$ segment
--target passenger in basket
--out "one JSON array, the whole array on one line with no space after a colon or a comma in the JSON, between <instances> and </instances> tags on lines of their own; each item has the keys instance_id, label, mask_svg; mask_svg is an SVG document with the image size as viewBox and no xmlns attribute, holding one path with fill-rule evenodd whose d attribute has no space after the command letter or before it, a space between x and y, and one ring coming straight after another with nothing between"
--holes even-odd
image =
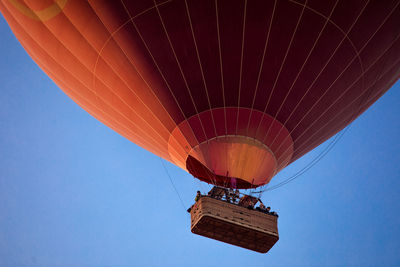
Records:
<instances>
[{"instance_id":1,"label":"passenger in basket","mask_svg":"<svg viewBox=\"0 0 400 267\"><path fill-rule=\"evenodd\" d=\"M267 207L265 213L270 214L272 214L270 212L271 208L269 207Z\"/></svg>"},{"instance_id":2,"label":"passenger in basket","mask_svg":"<svg viewBox=\"0 0 400 267\"><path fill-rule=\"evenodd\" d=\"M240 198L240 193L238 189L237 188L232 196L233 203L234 203L236 204L238 199Z\"/></svg>"},{"instance_id":3,"label":"passenger in basket","mask_svg":"<svg viewBox=\"0 0 400 267\"><path fill-rule=\"evenodd\" d=\"M195 198L195 202L197 202L202 196L200 191L197 191L196 197ZM187 209L187 212L190 213L194 205L191 206L191 207Z\"/></svg>"},{"instance_id":4,"label":"passenger in basket","mask_svg":"<svg viewBox=\"0 0 400 267\"><path fill-rule=\"evenodd\" d=\"M195 198L195 202L196 202L201 198L201 194L200 191L197 191L196 197Z\"/></svg>"},{"instance_id":5,"label":"passenger in basket","mask_svg":"<svg viewBox=\"0 0 400 267\"><path fill-rule=\"evenodd\" d=\"M269 213L274 216L279 217L277 213L278 212L272 211L274 212Z\"/></svg>"},{"instance_id":6,"label":"passenger in basket","mask_svg":"<svg viewBox=\"0 0 400 267\"><path fill-rule=\"evenodd\" d=\"M229 188L229 189L225 191L225 193L226 201L230 203L231 201L231 196L233 199L234 194L233 189Z\"/></svg>"},{"instance_id":7,"label":"passenger in basket","mask_svg":"<svg viewBox=\"0 0 400 267\"><path fill-rule=\"evenodd\" d=\"M264 204L261 202L260 203L259 207L255 208L258 210L262 212L266 212L266 208Z\"/></svg>"}]
</instances>

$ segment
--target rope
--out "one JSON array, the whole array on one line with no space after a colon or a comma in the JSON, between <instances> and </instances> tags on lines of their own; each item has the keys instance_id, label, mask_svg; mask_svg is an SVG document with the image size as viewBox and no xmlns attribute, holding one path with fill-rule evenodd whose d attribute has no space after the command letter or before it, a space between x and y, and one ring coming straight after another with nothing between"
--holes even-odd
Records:
<instances>
[{"instance_id":1,"label":"rope","mask_svg":"<svg viewBox=\"0 0 400 267\"><path fill-rule=\"evenodd\" d=\"M335 135L335 137L329 145L315 158L308 164L295 174L281 182L275 185L260 191L259 193L261 194L267 191L271 191L279 188L289 183L298 178L310 169L321 160L325 157L327 153L331 150L344 134L348 129L349 129L350 125L347 127L339 133Z\"/></svg>"},{"instance_id":2,"label":"rope","mask_svg":"<svg viewBox=\"0 0 400 267\"><path fill-rule=\"evenodd\" d=\"M182 206L185 211L186 211L185 205L175 185L174 184L170 175L161 157L159 157L160 160L167 175L175 192L176 192L178 196Z\"/></svg>"}]
</instances>

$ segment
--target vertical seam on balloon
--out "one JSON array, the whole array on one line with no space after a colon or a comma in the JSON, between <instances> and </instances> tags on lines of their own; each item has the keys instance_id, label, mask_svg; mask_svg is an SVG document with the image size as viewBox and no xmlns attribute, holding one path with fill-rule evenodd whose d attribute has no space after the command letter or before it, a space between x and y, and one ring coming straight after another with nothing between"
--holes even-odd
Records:
<instances>
[{"instance_id":1,"label":"vertical seam on balloon","mask_svg":"<svg viewBox=\"0 0 400 267\"><path fill-rule=\"evenodd\" d=\"M140 130L144 133L146 134L146 131L139 127L132 121L127 117L120 112L111 105L108 102L101 98L103 101L105 103L112 109L118 113L127 120L132 123L132 125L136 126L138 130ZM46 24L42 22L38 22L40 23L46 28L49 34L52 34L59 44L63 47L72 55L73 55L69 49L56 38L55 37L55 36L46 25ZM74 56L77 61L89 72L91 72L78 58ZM149 137L154 140L153 141L159 145L160 145L160 148L164 147L155 139L150 136ZM85 86L88 90L92 91L96 96L97 94L96 92L91 90L86 86ZM70 19L64 14L66 13L62 12L65 17L66 17L68 21ZM75 77L71 72L67 71L67 72L71 74L71 76ZM49 53L48 55L55 61L55 60ZM109 88L106 84L103 83L105 86ZM41 46L37 41L36 43L40 46ZM75 78L75 79L79 81L79 79ZM31 36L32 40L35 40L32 38ZM64 67L62 68L66 70ZM103 114L105 113L103 110ZM75 27L72 23L71 24Z\"/></svg>"},{"instance_id":2,"label":"vertical seam on balloon","mask_svg":"<svg viewBox=\"0 0 400 267\"><path fill-rule=\"evenodd\" d=\"M221 82L222 95L223 99L223 104L225 128L225 135L227 135L227 125L226 112L225 93L224 85L223 66L222 59L221 42L220 37L219 22L218 7L217 0L215 0L216 21L217 31L217 35L219 51L220 68Z\"/></svg>"},{"instance_id":3,"label":"vertical seam on balloon","mask_svg":"<svg viewBox=\"0 0 400 267\"><path fill-rule=\"evenodd\" d=\"M138 17L136 16L131 16L130 12L129 11L126 7L123 1L124 0L121 0L121 2L125 10L130 18L129 22L132 22L132 25L135 29L141 39L153 61L157 68L160 74L168 88L171 94L171 95L175 101L177 106L181 112L182 115L185 119L186 121L186 117L184 113L170 87L164 76L161 71L154 57L146 43L137 26L134 21L134 18ZM149 10L150 10L156 7L154 5L153 7L148 9ZM141 14L145 12L140 13Z\"/></svg>"},{"instance_id":4,"label":"vertical seam on balloon","mask_svg":"<svg viewBox=\"0 0 400 267\"><path fill-rule=\"evenodd\" d=\"M129 110L130 110L140 119L151 129L152 129L154 133L159 136L161 140L165 140L164 139L154 127L138 113L121 97L109 86L108 86L103 82L102 82L109 90L111 92L123 103L127 106ZM87 40L84 36L70 19L63 11L63 14L65 17L75 29L77 33L84 38L89 46L99 55L100 55L92 45ZM130 91L144 104L134 91L129 87L125 80L122 79L119 75L107 62L107 61L102 58L104 61L121 81L122 81L129 90ZM95 77L97 77L100 81L100 77L95 76L96 67L98 61L96 61L96 65L95 66L94 71L90 71L89 69L85 67L88 71L92 73L93 77ZM147 108L148 108L155 118L157 118L153 112L145 105L143 105ZM161 123L161 125L165 128L167 132L169 132L167 128ZM105 29L107 29L102 21L99 19L103 25ZM49 31L50 32L54 35L47 26L45 26ZM93 88L95 91L95 84L93 84ZM174 149L174 150L179 156L179 153ZM92 9L94 14L96 14L93 9ZM89 7L91 8L90 4L88 3ZM68 51L70 50L64 46ZM71 51L69 53L73 54ZM84 66L83 62L81 64ZM94 82L95 82L95 78L94 78ZM43 25L45 25L44 22Z\"/></svg>"},{"instance_id":5,"label":"vertical seam on balloon","mask_svg":"<svg viewBox=\"0 0 400 267\"><path fill-rule=\"evenodd\" d=\"M328 18L325 19L325 22L320 32L307 56L307 57L304 61L293 82L285 96L285 97L280 106L275 116L276 117L278 116L286 100L294 86L297 81L298 78L302 72L312 53L321 36L324 31L327 24L328 24L329 20L335 9L339 1L340 0L337 0L330 13ZM266 134L263 140L265 140L267 137L271 128L271 125L270 125ZM275 137L271 144L273 144L279 134L280 134L281 130L275 135ZM287 118L283 124L286 127L285 123L286 124L288 120Z\"/></svg>"},{"instance_id":6,"label":"vertical seam on balloon","mask_svg":"<svg viewBox=\"0 0 400 267\"><path fill-rule=\"evenodd\" d=\"M180 109L183 116L187 122L188 125L193 134L194 138L195 138L197 143L199 143L199 142L196 135L195 134L193 129L189 122L178 103L170 87L163 75L156 62L154 57L147 46L136 25L133 21L133 19L130 14L122 0L121 1L122 3L125 9L125 10L132 19L131 18L132 23L139 35L142 40L142 41L146 47L147 50L151 57L152 57L153 61L158 69L171 94L175 100L179 109ZM186 138L179 126L177 126L177 127L179 131L188 143L189 143L186 139ZM191 153L186 151L185 150L184 148L185 154L186 152L187 156ZM186 160L185 158L183 162L187 161ZM179 143L175 138L175 137L173 138ZM157 7L155 6L150 9ZM144 13L143 11L140 15ZM193 149L189 150L192 151L192 150ZM209 179L212 180L212 179L213 178Z\"/></svg>"},{"instance_id":7,"label":"vertical seam on balloon","mask_svg":"<svg viewBox=\"0 0 400 267\"><path fill-rule=\"evenodd\" d=\"M63 69L68 73L78 82L84 87L88 90L95 94L90 88L85 85L70 72L61 65L57 63L57 62L50 54L46 54L50 59L58 64L59 67ZM70 89L71 91L80 96L84 100L91 104L95 108L106 114L101 108L99 105L97 108L95 104L84 97L76 91L72 89ZM30 34L21 27L21 30L25 32L25 33L32 41L33 42L44 51L46 51L39 43L34 40ZM148 147L154 150L155 145L150 143L146 145ZM31 52L32 53L31 57L36 57L39 62L41 61ZM136 136L137 135L133 134L131 130L127 131L127 132L131 132L132 136ZM145 146L146 142L144 141L139 141ZM48 70L48 68L46 68L43 64L42 68ZM119 125L123 125L117 122L115 124ZM11 13L10 11L10 16L14 16ZM142 138L136 138L139 140ZM49 71L47 71L51 73L53 72ZM106 101L104 103L107 105ZM14 17L15 21L18 21L15 19Z\"/></svg>"},{"instance_id":8,"label":"vertical seam on balloon","mask_svg":"<svg viewBox=\"0 0 400 267\"><path fill-rule=\"evenodd\" d=\"M344 36L341 41L336 48L324 66L313 81L301 98L297 103L295 107L292 111L288 118L289 120L304 98L308 93L319 77L328 65L346 38L346 36ZM348 30L346 35L351 31L368 4L370 2L368 1L363 8L351 26ZM324 92L324 93L314 104L313 106L321 100L328 90ZM300 122L294 127L290 133L292 133L302 120L300 120ZM313 109L311 108L303 117L303 118ZM354 57L357 57L360 51L356 51L356 56ZM347 67L354 61L354 58L353 59ZM336 82L337 79L332 83L332 84ZM341 74L345 73L343 71Z\"/></svg>"},{"instance_id":9,"label":"vertical seam on balloon","mask_svg":"<svg viewBox=\"0 0 400 267\"><path fill-rule=\"evenodd\" d=\"M359 104L360 109L359 110L356 114L356 118L357 117L363 113L362 109L366 110L369 106L373 104L374 103L368 103L379 95L381 95L385 92L389 90L398 79L398 77L396 76L392 76L387 83L387 87L384 87L375 94L371 96L371 95L364 101ZM384 73L382 68L381 71L378 77L374 80L374 85L384 77L387 73L392 72L395 67L396 67L396 68L394 72L398 74L400 74L400 67L399 69L397 65L400 61L400 59L399 59L389 66L389 67ZM393 52L393 50L392 50L388 52ZM372 85L371 87L366 90L371 89ZM387 61L388 59L385 60Z\"/></svg>"},{"instance_id":10,"label":"vertical seam on balloon","mask_svg":"<svg viewBox=\"0 0 400 267\"><path fill-rule=\"evenodd\" d=\"M186 11L189 19L190 29L191 27L192 36L195 47L201 73L205 90L209 106L210 110L212 109L207 86L205 79L202 65L199 53L195 36L193 28L190 14L187 2L187 0L183 1L185 2ZM213 112L209 112L211 113L212 122L214 127L215 135L215 136L219 135L217 133Z\"/></svg>"},{"instance_id":11,"label":"vertical seam on balloon","mask_svg":"<svg viewBox=\"0 0 400 267\"><path fill-rule=\"evenodd\" d=\"M292 43L296 34L302 18L304 13L305 7L303 6L296 25L291 37L290 41L286 50L285 55L282 62L279 70L270 93L265 107L262 116L258 125L255 132L255 136L257 136L259 129L261 125L266 112L270 101L275 89L278 80L279 80L281 72L286 61L287 55L288 55L291 48ZM266 139L269 132L269 129L268 130L262 142ZM273 121L269 127L270 128L273 123L274 125ZM308 0L306 0L305 3L306 5ZM263 158L264 162L265 158Z\"/></svg>"},{"instance_id":12,"label":"vertical seam on balloon","mask_svg":"<svg viewBox=\"0 0 400 267\"><path fill-rule=\"evenodd\" d=\"M341 32L348 41L353 48L358 59L361 67L361 72L363 72L365 68L364 67L362 61L354 44L350 38L348 37L348 33L347 33L334 22L329 18L325 16L324 15L308 6L306 6L307 9L322 17L323 17L326 19ZM365 79L366 78L362 77L362 88L366 87L365 86ZM294 3L300 5L304 5L301 3L299 3L293 0L288 0ZM289 115L289 117L284 124L288 121L293 114L293 113ZM342 42L338 45L340 46ZM368 3L367 1L367 3L366 6Z\"/></svg>"},{"instance_id":13,"label":"vertical seam on balloon","mask_svg":"<svg viewBox=\"0 0 400 267\"><path fill-rule=\"evenodd\" d=\"M286 61L287 56L291 48L292 43L297 32L298 27L300 24L300 22L304 13L305 7L303 7L300 14L295 28L293 32L287 49L283 60L281 64L280 68L276 77L272 88L268 98L267 103L264 109L262 117L258 126L255 133L256 137L257 135L257 134L263 118L264 118L264 113L266 113L269 103L273 94L278 80L280 76L280 74ZM306 0L305 4L306 4L308 0Z\"/></svg>"},{"instance_id":14,"label":"vertical seam on balloon","mask_svg":"<svg viewBox=\"0 0 400 267\"><path fill-rule=\"evenodd\" d=\"M294 139L294 142L300 138L308 129L314 125L314 123L324 115L337 101L358 81L361 77L363 75L367 72L369 71L369 69L373 67L377 62L395 43L398 39L399 39L400 35L398 35L388 48L386 48L384 52L374 61L374 63L369 66L362 75L360 75L350 86L346 88L346 89L331 105L327 108L325 110L309 127L307 127L303 134L299 135L295 141ZM354 101L350 103L354 103L356 101ZM365 46L366 46L368 42L367 42ZM278 147L278 148L279 149L281 146ZM362 50L363 49L359 50L362 51ZM369 86L368 90L370 88Z\"/></svg>"},{"instance_id":15,"label":"vertical seam on balloon","mask_svg":"<svg viewBox=\"0 0 400 267\"><path fill-rule=\"evenodd\" d=\"M312 110L326 94L335 83L349 67L357 57L357 55L353 57L353 59L347 65L336 79L331 84L327 89L321 96L312 106L308 111L302 118L295 126L291 131L290 133L292 133L298 126L303 120ZM386 22L392 14L399 4L400 2L398 2L396 6L395 6L384 20L376 30L371 36L365 43L363 47L358 51L358 54L362 52L364 49L366 47L376 34ZM342 93L340 97L344 95L351 87L354 83L358 81L372 65L366 70L353 82L351 86L347 87L347 89ZM359 17L358 17L354 23L349 31L350 31L355 24ZM329 108L338 101L338 99L331 104ZM316 121L315 121L306 129L308 130ZM364 10L366 6L365 6L363 10L361 11L360 16L363 11ZM323 111L324 115L327 110L326 108L324 113ZM322 115L321 115L317 118L319 119ZM301 100L297 103L300 103L302 100ZM310 89L312 85L308 88ZM303 100L304 96L303 94L303 98L302 98ZM396 39L397 40L398 36Z\"/></svg>"},{"instance_id":16,"label":"vertical seam on balloon","mask_svg":"<svg viewBox=\"0 0 400 267\"><path fill-rule=\"evenodd\" d=\"M219 21L218 8L218 4L217 0L215 0L215 9L216 17L217 35L218 43L219 55L220 67L221 85L223 101L224 122L225 130L225 136L228 134L227 127L226 106L225 93L224 82L223 67L222 54L221 43L220 32ZM228 152L226 151L225 159L225 163L227 163L228 159ZM226 168L227 170L227 165Z\"/></svg>"},{"instance_id":17,"label":"vertical seam on balloon","mask_svg":"<svg viewBox=\"0 0 400 267\"><path fill-rule=\"evenodd\" d=\"M364 68L362 61L360 57L357 53L357 50L353 42L349 37L346 32L333 21L332 20L321 13L314 9L309 6L305 6L307 9L322 17L323 17L326 19L334 26L345 36L347 40L353 48L353 49L356 53L362 70L363 72ZM304 5L300 3L299 3L294 0L288 0L291 2L300 5ZM364 76L363 79L363 86L365 86Z\"/></svg>"},{"instance_id":18,"label":"vertical seam on balloon","mask_svg":"<svg viewBox=\"0 0 400 267\"><path fill-rule=\"evenodd\" d=\"M311 89L314 84L317 80L321 74L325 69L327 67L331 60L334 56L339 48L346 38L346 36L344 36L331 55L323 67L317 75L315 79L313 80L312 84L308 87L306 91L301 98L297 103L296 105L289 116L287 120L289 120L304 98ZM369 2L368 0L358 15L351 26L349 28L346 35L350 32L360 17L363 13L365 9ZM290 134L292 133L294 129L288 133ZM320 97L321 98L317 100L317 102L322 98ZM297 126L296 124L295 129ZM278 150L280 147L279 145ZM272 142L271 146L273 144Z\"/></svg>"},{"instance_id":19,"label":"vertical seam on balloon","mask_svg":"<svg viewBox=\"0 0 400 267\"><path fill-rule=\"evenodd\" d=\"M185 119L187 121L186 115L185 115L176 98L169 84L163 74L155 59L148 46L140 32L138 28L133 19L131 21L133 26L137 32L152 59L160 74L165 83L168 88L171 95L175 101L182 115ZM195 138L197 143L199 143L199 142L190 124L188 122L189 127L191 130ZM121 1L121 2L123 5L125 10L130 17L132 17L129 12L122 0Z\"/></svg>"},{"instance_id":20,"label":"vertical seam on balloon","mask_svg":"<svg viewBox=\"0 0 400 267\"><path fill-rule=\"evenodd\" d=\"M189 21L190 29L192 33L193 42L196 50L196 53L200 68L201 76L203 80L204 85L204 89L205 89L208 102L208 105L210 109L211 117L214 128L215 135L216 137L218 136L217 129L215 125L214 114L212 111L210 97L209 99L207 84L204 75L203 68L201 62L199 51L197 45L196 39L194 33L191 16L190 17L189 7L187 3L187 0L185 0L186 13L187 13ZM216 179L212 176L206 171L208 178L213 184L217 183ZM208 170L210 169L202 164L202 168L207 168ZM190 152L194 150L194 148L193 147L190 151ZM208 139L206 135L207 141L208 144L209 140ZM200 114L198 114L199 118L200 120ZM211 174L212 173L214 172L210 170ZM196 145L199 146L199 145L200 144Z\"/></svg>"},{"instance_id":21,"label":"vertical seam on balloon","mask_svg":"<svg viewBox=\"0 0 400 267\"><path fill-rule=\"evenodd\" d=\"M86 98L79 94L79 91L76 91L71 89L67 92L64 91L65 95L66 94L76 103L80 106L84 105L89 108L84 110L87 112L97 120L101 122L106 125L105 121L110 121L107 119L103 119L100 117L96 116L92 110L95 110L100 112L101 113L104 111L99 107L95 105L90 101ZM56 80L56 82L55 83L61 87L68 88L68 86L58 78L57 77L49 68L45 67L41 60L36 56L32 54L30 54L30 56L34 61L38 63L38 65L42 64L41 68L44 72L48 74L49 77L53 76L52 80ZM84 87L85 87L81 82L80 84ZM113 124L117 124L120 125L117 123L113 122ZM80 98L76 98L75 95ZM84 102L88 103L86 104L82 103ZM142 141L139 142L142 143ZM29 50L28 48L27 51ZM89 109L90 111L87 110Z\"/></svg>"},{"instance_id":22,"label":"vertical seam on balloon","mask_svg":"<svg viewBox=\"0 0 400 267\"><path fill-rule=\"evenodd\" d=\"M121 1L121 2L130 19L118 28L113 34L130 22L134 24L133 19L134 19L155 8L155 6L153 6L139 13L132 17L126 7L122 0ZM142 79L146 84L150 90L163 108L172 121L175 123L175 121L164 106L153 90L138 70L134 64L132 64ZM161 70L159 70L169 90L177 105L181 112L183 117L186 119L185 115L182 110L174 95L173 95L169 86L161 73ZM181 143L177 140L175 136L172 136L172 132L170 133L172 137L183 149L186 154L187 157L189 154L185 149ZM140 33L136 27L135 24L134 27L136 31L139 35L145 45L147 50L148 50L149 54L151 54ZM181 133L182 137L184 137L186 142L189 143L187 140L180 127L177 127L179 132ZM172 1L173 0L167 0L156 5L160 6ZM151 56L158 69L158 67L152 55ZM191 130L197 141L197 138L194 133L192 129ZM132 61L127 57L129 59L130 63ZM183 163L185 160L187 159L183 159Z\"/></svg>"},{"instance_id":23,"label":"vertical seam on balloon","mask_svg":"<svg viewBox=\"0 0 400 267\"><path fill-rule=\"evenodd\" d=\"M37 22L42 24L47 28L44 24L44 21L38 20L39 21ZM104 115L104 112L102 108L100 106L99 109ZM35 43L37 43L40 47L44 50L41 45L39 45L39 43L35 41ZM65 15L63 10L62 8L60 13L63 13L65 17ZM96 99L96 101L98 101L98 97L95 93ZM36 16L35 12L32 9L32 11L35 15ZM27 32L27 31L24 30L24 32L28 33ZM14 16L13 16L16 21L17 21ZM59 3L55 3L56 5ZM34 40L33 38L30 39ZM65 69L64 67L63 69ZM11 15L11 12L10 13Z\"/></svg>"},{"instance_id":24,"label":"vertical seam on balloon","mask_svg":"<svg viewBox=\"0 0 400 267\"><path fill-rule=\"evenodd\" d=\"M135 134L130 130L114 120L110 119L112 118L103 119L90 112L86 110L89 114L101 122L107 122L114 127L115 126L117 126L122 128L125 130L123 130L125 135L130 135L139 140L138 145L144 147L146 146L151 148L151 150L155 150L153 144L146 143L141 137ZM82 104L80 99L84 100L89 105L91 110L97 110L101 113L103 113L103 116L110 117L106 113L105 114L101 108L102 107L97 106L86 98L81 95L78 91L71 89L70 88L69 93L65 92L68 96L68 94L72 94L76 95L81 98L79 99L78 99L74 97L73 101L77 103L79 106L84 105ZM43 65L41 67L45 72L50 74L51 75L58 81L57 84L59 84L63 85L63 87L67 88L66 84L56 77L56 75L48 68ZM33 55L31 55L32 59L36 62L41 62L41 60L37 57ZM87 88L86 86L81 83L77 80L82 86ZM55 62L53 58L52 60ZM58 66L62 67L61 65Z\"/></svg>"},{"instance_id":25,"label":"vertical seam on balloon","mask_svg":"<svg viewBox=\"0 0 400 267\"><path fill-rule=\"evenodd\" d=\"M203 80L207 97L209 103L210 111L211 111L211 106L209 98L206 84L204 76L197 46L193 30L190 16L187 5L186 0L185 1L185 3L189 21L192 33L192 35L195 46L196 51ZM203 129L204 134L208 144L208 138L203 127L201 119L199 114L197 114L197 115ZM212 120L214 126L215 134L217 135L216 129L214 121L213 113L211 112ZM213 176L210 177L209 173L206 172L207 175L210 181L212 181L216 184L216 180L213 181ZM195 136L194 132L188 120L187 118L187 120L188 124L192 131L198 143L197 136ZM187 84L186 83L186 79L184 78L187 88L191 97L192 97L189 89ZM161 20L162 22L162 20L161 16L157 8L157 11ZM166 34L167 34L164 24L163 23L164 30ZM177 61L178 63L178 60L175 54L175 51L173 51ZM197 113L198 113L196 106L194 105L196 112ZM182 70L181 69L181 73L183 77L184 77ZM190 152L194 150L191 148ZM170 41L170 43L172 49L172 45ZM189 151L187 154L190 155ZM169 36L167 35L169 41ZM180 129L178 125L179 131ZM201 166L205 167L204 165ZM178 65L179 67L179 62ZM183 133L182 134L184 137Z\"/></svg>"},{"instance_id":26,"label":"vertical seam on balloon","mask_svg":"<svg viewBox=\"0 0 400 267\"><path fill-rule=\"evenodd\" d=\"M181 113L185 120L187 121L187 119L174 94L171 88L163 74L155 59L148 46L140 32L138 28L133 19L131 19L132 25L138 34L147 51L152 59L155 65L166 85L169 90L170 93ZM192 133L194 138L195 138L197 143L199 143L199 142L190 124L188 122L188 125ZM121 0L121 2L125 10L129 16L129 17L133 17L130 14L129 10L128 10L123 2L123 0ZM179 127L179 130L182 134L182 136L186 138L183 134L181 130ZM184 159L183 162L185 161Z\"/></svg>"},{"instance_id":27,"label":"vertical seam on balloon","mask_svg":"<svg viewBox=\"0 0 400 267\"><path fill-rule=\"evenodd\" d=\"M386 71L378 77L374 83L365 90L365 92L360 95L347 105L342 111L338 113L326 123L318 130L311 136L307 138L305 142L309 140L317 133L323 128L327 126L334 119L346 109L360 98L370 89L375 85L378 80L379 80L397 64L400 60L397 60L396 62L389 67L387 71ZM369 71L369 69L373 67L392 47L400 37L400 35L397 36L397 37L390 46L389 48L385 49L385 50L374 62L365 72L364 74ZM346 90L346 91L352 87L360 78L359 76L358 79L353 82ZM320 116L317 120L325 114L333 105L333 103L331 106L326 109L324 113L320 115ZM371 97L370 97L360 106L362 106L366 103L371 99ZM297 148L299 148L305 145L303 143L302 145ZM374 97L378 94L374 94L372 98ZM341 98L344 94L338 97ZM343 121L342 120L339 124L343 123ZM303 136L303 134L299 136L299 137ZM382 90L378 91L381 92Z\"/></svg>"},{"instance_id":28,"label":"vertical seam on balloon","mask_svg":"<svg viewBox=\"0 0 400 267\"><path fill-rule=\"evenodd\" d=\"M333 25L340 31L341 31L345 38L349 41L357 55L360 63L361 69L362 72L364 69L364 67L355 47L353 43L348 37L347 33L346 33L337 25L331 20L322 14L307 6L306 7L306 8L323 17L327 20ZM301 100L300 99L295 107L289 116L283 124L285 125L289 120L294 113L294 110L298 108L296 107L300 104ZM339 47L344 40L342 38L342 40L336 49L335 49L334 54ZM275 137L272 142L272 144L275 142L276 138L279 134L281 132L278 132L278 133ZM297 2L293 0L288 0L290 1L297 4L302 5L302 4ZM363 78L363 85L364 83L364 76ZM292 83L292 87L294 84L295 83ZM330 60L329 58L328 62L328 64ZM313 84L315 81L314 79ZM308 91L310 88L309 86ZM316 80L318 78L317 76ZM325 65L324 68L326 67ZM305 96L304 94L303 97Z\"/></svg>"},{"instance_id":29,"label":"vertical seam on balloon","mask_svg":"<svg viewBox=\"0 0 400 267\"><path fill-rule=\"evenodd\" d=\"M264 47L262 58L260 65L260 68L258 74L256 85L252 102L252 104L249 116L248 121L247 129L249 129L251 120L251 118L253 111L256 97L258 89L260 79L263 68L266 52L269 43L269 39L273 21L275 13L276 6L277 0L275 0L272 12L271 17L269 24L268 29L266 40ZM256 135L254 137L256 140Z\"/></svg>"},{"instance_id":30,"label":"vertical seam on balloon","mask_svg":"<svg viewBox=\"0 0 400 267\"><path fill-rule=\"evenodd\" d=\"M166 29L166 27L163 20L159 10L157 5L156 8L156 9L160 19L162 26L167 38L172 51L179 69L186 87L192 102L194 108L196 113L198 114L199 113L191 92L181 66L180 64L174 48L172 42ZM203 123L199 115L198 118L200 122L201 127L203 131L204 136L207 140L207 137ZM154 0L154 4L156 5L156 0Z\"/></svg>"},{"instance_id":31,"label":"vertical seam on balloon","mask_svg":"<svg viewBox=\"0 0 400 267\"><path fill-rule=\"evenodd\" d=\"M242 34L241 53L240 67L239 74L238 94L237 111L236 121L235 132L237 136L238 134L238 129L239 117L240 105L241 87L242 81L243 61L244 46L246 21L247 5L247 0L245 0L244 3L243 25ZM242 149L240 149L239 156L238 155L239 161L241 155ZM244 168L242 171L241 176L243 177Z\"/></svg>"},{"instance_id":32,"label":"vertical seam on balloon","mask_svg":"<svg viewBox=\"0 0 400 267\"><path fill-rule=\"evenodd\" d=\"M307 142L310 141L314 135L320 131L320 128L317 132L312 135L312 137L308 137L304 143L301 147L307 146L302 150L300 149L296 152L300 154L297 155L301 155L301 153L305 153L305 151L303 151L308 149L307 147L314 147L316 143L318 147L319 144L321 144L330 138L325 136L319 138L310 143ZM355 115L353 114L348 117L347 117L338 124L340 124L344 123L346 120L350 120L349 121L345 123L347 124L348 122L355 121L353 120L357 117L352 115ZM383 93L384 93L385 89L381 89L383 90L380 90L371 97L370 97L364 101L367 102L374 98L375 97ZM369 92L366 92L364 93L355 99L359 99L362 96ZM326 124L325 124L321 129L328 125ZM345 107L347 108L350 106L349 105ZM336 115L334 118L335 118L338 116ZM370 89L371 89L371 87L367 88ZM354 103L355 101L351 102ZM341 111L340 115L342 113Z\"/></svg>"},{"instance_id":33,"label":"vertical seam on balloon","mask_svg":"<svg viewBox=\"0 0 400 267\"><path fill-rule=\"evenodd\" d=\"M308 147L314 147L319 145L320 144L321 144L330 138L325 136L317 139L312 142L308 143L313 138L307 138L307 139L301 147L302 147L302 149L298 149L297 153L300 155L303 153L305 153L307 151ZM344 120L339 123L340 124L344 123L347 120L346 124L354 120L357 116L349 116ZM379 92L373 95L373 96L368 98L365 102L367 102L374 98L375 97L382 94L385 90L381 89L383 90L377 91ZM361 96L363 96L367 93L366 91L366 93ZM315 135L314 133L313 136Z\"/></svg>"},{"instance_id":34,"label":"vertical seam on balloon","mask_svg":"<svg viewBox=\"0 0 400 267\"><path fill-rule=\"evenodd\" d=\"M239 115L240 103L241 87L242 79L243 63L243 59L245 34L246 20L247 4L247 0L245 0L244 2L244 6L243 25L242 33L241 52L241 57L239 75L238 94L237 110L236 123L235 133L238 134L238 123Z\"/></svg>"},{"instance_id":35,"label":"vertical seam on balloon","mask_svg":"<svg viewBox=\"0 0 400 267\"><path fill-rule=\"evenodd\" d=\"M168 129L156 115L136 93L128 84L125 80L121 78L115 70L107 62L101 55L103 50L106 45L111 39L118 43L113 37L120 29L130 22L131 19L124 23L113 32L114 33L109 32L103 21L98 17L101 22L110 35L103 45L98 53L98 57L93 71L93 86L95 86L95 79L96 67L98 63L99 58L102 58L107 64L121 80L127 87L137 98L143 105L145 107L148 109L155 119L159 121L161 125L165 128L166 131L170 133L171 138L171 133ZM150 86L139 71L136 66L127 55L123 49L119 47L123 53L125 57L130 63L143 81L150 90L155 98L159 103L166 113L170 118L173 123L174 121L163 105ZM185 151L184 147L173 135L172 137L181 147ZM137 16L142 14L154 8L154 6L140 13ZM176 149L172 148L176 154L180 154ZM94 10L90 4L89 4L95 14L96 14L95 10ZM161 5L169 1L158 4Z\"/></svg>"}]
</instances>

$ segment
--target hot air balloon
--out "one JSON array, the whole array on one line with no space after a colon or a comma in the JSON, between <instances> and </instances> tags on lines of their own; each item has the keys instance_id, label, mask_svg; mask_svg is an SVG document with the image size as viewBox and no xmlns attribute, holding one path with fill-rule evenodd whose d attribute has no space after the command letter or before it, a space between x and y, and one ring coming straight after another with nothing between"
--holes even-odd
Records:
<instances>
[{"instance_id":1,"label":"hot air balloon","mask_svg":"<svg viewBox=\"0 0 400 267\"><path fill-rule=\"evenodd\" d=\"M0 0L0 10L18 39L32 58L65 93L90 114L131 141L180 167L202 181L227 188L255 188L266 184L281 170L344 128L361 114L391 87L400 76L400 1L336 0L317 1L311 0L161 0L120 1L35 0Z\"/></svg>"}]
</instances>

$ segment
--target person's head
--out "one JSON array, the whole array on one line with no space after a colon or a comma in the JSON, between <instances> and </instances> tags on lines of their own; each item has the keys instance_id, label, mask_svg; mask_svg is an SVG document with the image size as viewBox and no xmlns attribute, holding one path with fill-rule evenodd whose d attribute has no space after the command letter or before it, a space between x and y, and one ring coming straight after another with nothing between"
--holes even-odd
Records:
<instances>
[{"instance_id":1,"label":"person's head","mask_svg":"<svg viewBox=\"0 0 400 267\"><path fill-rule=\"evenodd\" d=\"M197 191L197 194L200 194L200 191Z\"/></svg>"},{"instance_id":2,"label":"person's head","mask_svg":"<svg viewBox=\"0 0 400 267\"><path fill-rule=\"evenodd\" d=\"M269 211L272 209L269 207L267 207L266 210Z\"/></svg>"}]
</instances>

